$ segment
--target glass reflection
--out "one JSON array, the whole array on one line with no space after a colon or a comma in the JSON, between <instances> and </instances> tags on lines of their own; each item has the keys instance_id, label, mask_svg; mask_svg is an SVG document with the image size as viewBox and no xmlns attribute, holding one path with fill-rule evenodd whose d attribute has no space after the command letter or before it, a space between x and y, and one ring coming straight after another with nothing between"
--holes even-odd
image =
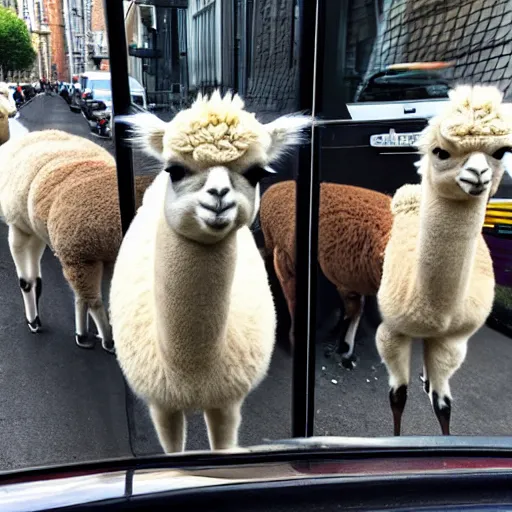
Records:
<instances>
[{"instance_id":1,"label":"glass reflection","mask_svg":"<svg viewBox=\"0 0 512 512\"><path fill-rule=\"evenodd\" d=\"M350 185L392 196L402 185L419 183L416 142L428 119L440 112L446 103L448 90L459 83L488 84L499 87L508 102L510 91L510 42L506 36L512 12L508 2L496 2L491 5L476 1L447 4L409 0L370 1L364 2L326 3L324 80L320 111L321 118L344 120L339 125L326 125L321 131L321 187ZM355 230L367 217L354 207L347 213L340 198L336 206L322 205L320 220L320 237L329 248L328 254L346 255L337 261L337 275L323 271L318 290L319 344L317 351L316 421L315 432L320 435L389 435L393 433L392 417L388 403L388 374L375 347L375 332L381 320L373 292L365 297L364 313L359 323L350 322L351 310L339 302L337 290L343 287L343 272L352 269L352 278L364 276L372 261L372 252L380 243L373 238L377 221L384 222L385 215L370 215L366 226ZM510 234L507 227L511 200L510 156L506 152L503 158L504 173L499 188L487 207L483 232L491 254L496 280L496 295L491 316L469 344L467 358L451 383L456 397L452 432L459 434L509 434L509 410L500 406L497 399L482 400L485 386L493 387L495 398L510 386L500 372L507 372L510 329L509 273ZM413 343L412 370L402 434L438 434L439 427L417 376L423 371L421 343ZM344 371L343 355L332 351L346 340L347 325L357 327L354 349L356 368L351 372ZM340 248L322 225L332 230L357 232L349 243ZM363 261L358 268L351 267L359 257ZM499 363L490 353L495 351L501 355ZM318 256L320 267L325 256L322 251ZM346 316L345 330L339 329ZM459 228L454 227L453 240Z\"/></svg>"},{"instance_id":2,"label":"glass reflection","mask_svg":"<svg viewBox=\"0 0 512 512\"><path fill-rule=\"evenodd\" d=\"M324 76L320 117L346 121L320 129L322 194L319 254L320 279L317 300L316 435L391 435L393 422L387 404L388 377L375 348L375 332L380 320L375 295L379 285L379 268L389 223L389 197L405 183L419 183L415 143L419 133L445 103L448 89L460 81L494 84L510 96L510 41L506 36L512 12L507 1L497 1L491 5L475 0L448 5L417 0L366 0L362 2L326 2ZM67 197L66 221L79 214L88 220L77 231L109 241L108 256L88 255L88 263L97 258L99 273L86 272L86 286L94 276L94 297L104 304L92 314L69 292L70 277L58 254L46 251L42 258L43 275L17 275L8 241L8 227L2 228L5 294L0 294L0 325L6 341L0 369L5 387L0 407L6 423L0 434L1 469L162 452L146 406L125 384L117 361L93 340L97 331L106 348L111 348L106 318L111 268L121 242L117 214L109 57L102 1L33 1L4 3L25 25L36 56L29 68L3 72L8 103L17 105L17 115L8 121L12 138L51 127L92 141L108 163L108 178L82 161L82 180ZM198 93L237 91L262 124L297 109L299 22L299 0L170 0L164 3L123 1L132 103L166 122L192 104ZM277 173L260 181L261 211L251 228L266 265L277 313L277 337L268 375L245 402L239 439L242 446L290 436L291 354L290 324L295 300L294 235L296 156L292 151L273 166ZM483 231L492 256L497 285L496 298L488 324L477 333L461 370L453 378L452 387L457 390L457 412L451 431L463 434L508 434L512 413L497 400L511 393L508 372L511 300L510 221L512 176L507 155L503 180L487 211ZM402 430L404 434L435 434L439 428L417 376L421 371L421 350L416 343L412 358L413 376ZM134 155L138 203L163 164L137 150ZM189 417L187 449L209 449L203 418L196 413ZM45 285L40 304L37 277L44 277ZM43 325L36 337L28 329L38 330L38 314ZM99 290L102 269L106 272L103 288ZM83 142L76 152L92 147ZM48 240L54 250L59 242Z\"/></svg>"},{"instance_id":3,"label":"glass reflection","mask_svg":"<svg viewBox=\"0 0 512 512\"><path fill-rule=\"evenodd\" d=\"M241 2L193 0L189 2L173 2L171 7L141 5L131 2L126 5L126 26L129 51L129 73L146 88L149 110L162 120L170 121L180 109L190 106L199 92L208 94L217 89L224 93L236 90L244 100L247 111L254 112L260 122L267 123L286 113L295 111L298 70L298 2L288 0L279 4L272 1L245 1ZM277 300L277 307L284 315L278 314L278 335L268 376L248 398L242 412L243 420L240 432L240 441L243 445L259 443L263 440L288 437L290 432L291 356L286 333L286 306ZM156 437L148 434L152 428L144 405L134 399L130 421L140 453L152 453L160 451ZM296 163L293 151L272 166L276 173L260 182L260 193L264 192L272 183L293 175ZM206 449L208 444L201 416L196 414L189 417L187 449ZM261 251L265 252L262 231L257 217L251 229ZM272 292L280 297L279 285L272 268L272 258L266 258L266 268L271 274ZM134 157L138 165L148 165L147 157L137 152Z\"/></svg>"},{"instance_id":4,"label":"glass reflection","mask_svg":"<svg viewBox=\"0 0 512 512\"><path fill-rule=\"evenodd\" d=\"M41 169L39 197L44 212L57 211L56 203L65 204L65 214L54 213L51 221L37 219L45 236L35 235L36 251L25 245L20 249L19 266L11 264L22 235L8 246L8 226L2 227L6 290L0 308L0 328L13 343L6 343L1 372L7 377L4 399L6 426L0 437L5 456L0 469L163 452L146 405L126 386L117 359L108 353L114 347L108 315L112 268L121 244L116 183L112 118L112 91L108 42L103 2L94 0L35 0L24 2L2 2L27 29L27 39L36 52L32 66L12 72L3 67L7 101L18 107L9 122L11 139L39 130L57 129L63 142L53 142L47 131L29 162L23 151L15 159L5 158L10 174L24 168ZM263 124L296 110L299 29L298 1L248 0L233 2L225 0L171 0L164 2L123 2L131 99L134 107L167 122L193 103L198 93L239 91L248 110ZM244 403L239 441L244 446L290 436L291 356L282 320L267 376ZM163 163L135 149L133 155L137 207ZM294 175L296 167L295 152L289 152L273 168L277 173L267 178L251 168L251 180L260 181L260 194L272 183ZM209 449L209 442L202 415L193 412L189 418L187 449ZM251 228L259 249L263 249L263 237L257 217ZM279 293L279 283L273 274L271 291ZM215 387L207 380L198 384L206 389ZM272 272L272 259L266 261L267 271ZM31 264L30 272L22 267L24 260ZM22 420L29 425L21 431L18 426ZM50 187L42 177L43 173L54 184ZM38 258L43 253L40 272Z\"/></svg>"}]
</instances>

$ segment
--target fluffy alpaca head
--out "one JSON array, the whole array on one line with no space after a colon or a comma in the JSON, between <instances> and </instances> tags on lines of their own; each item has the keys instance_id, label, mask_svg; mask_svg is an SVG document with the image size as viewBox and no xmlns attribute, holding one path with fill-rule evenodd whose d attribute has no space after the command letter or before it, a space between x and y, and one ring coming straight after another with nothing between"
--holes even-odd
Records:
<instances>
[{"instance_id":1,"label":"fluffy alpaca head","mask_svg":"<svg viewBox=\"0 0 512 512\"><path fill-rule=\"evenodd\" d=\"M423 156L419 165L419 172L423 180L427 180L440 196L458 200L469 200L482 197L487 198L495 194L505 170L502 159L506 152L512 151L512 110L510 105L503 103L503 94L494 86L460 86L450 91L448 104L445 111L432 119L419 140L418 146Z\"/></svg>"},{"instance_id":2,"label":"fluffy alpaca head","mask_svg":"<svg viewBox=\"0 0 512 512\"><path fill-rule=\"evenodd\" d=\"M223 98L217 90L211 97L199 96L191 107L178 113L172 121L165 123L149 113L126 118L134 133L133 144L163 161L170 176L165 207L166 219L170 226L182 235L203 243L214 243L221 240L234 230L253 222L259 207L259 181L273 171L268 167L275 161L291 146L300 142L302 130L311 124L311 117L300 115L283 116L268 124L259 123L254 114L246 111L242 99L237 95L226 94Z\"/></svg>"},{"instance_id":3,"label":"fluffy alpaca head","mask_svg":"<svg viewBox=\"0 0 512 512\"><path fill-rule=\"evenodd\" d=\"M0 82L0 99L2 107L2 114L5 110L7 112L7 116L11 117L17 113L15 102L11 98L10 90L5 82Z\"/></svg>"}]
</instances>

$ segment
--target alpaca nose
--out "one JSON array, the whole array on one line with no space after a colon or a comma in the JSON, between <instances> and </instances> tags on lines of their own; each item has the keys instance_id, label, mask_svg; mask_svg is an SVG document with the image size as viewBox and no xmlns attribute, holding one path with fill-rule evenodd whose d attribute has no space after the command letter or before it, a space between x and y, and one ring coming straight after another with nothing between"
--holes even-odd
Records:
<instances>
[{"instance_id":1,"label":"alpaca nose","mask_svg":"<svg viewBox=\"0 0 512 512\"><path fill-rule=\"evenodd\" d=\"M490 169L488 167L481 169L476 168L472 167L466 167L466 169L469 173L473 174L476 178L480 180L481 176Z\"/></svg>"},{"instance_id":2,"label":"alpaca nose","mask_svg":"<svg viewBox=\"0 0 512 512\"><path fill-rule=\"evenodd\" d=\"M207 190L207 194L208 193L214 197L219 198L221 198L225 196L229 191L229 187L224 187L220 189L218 188L210 188Z\"/></svg>"},{"instance_id":3,"label":"alpaca nose","mask_svg":"<svg viewBox=\"0 0 512 512\"><path fill-rule=\"evenodd\" d=\"M476 177L480 182L483 175L490 170L486 157L481 153L476 153L471 155L464 166L464 170Z\"/></svg>"}]
</instances>

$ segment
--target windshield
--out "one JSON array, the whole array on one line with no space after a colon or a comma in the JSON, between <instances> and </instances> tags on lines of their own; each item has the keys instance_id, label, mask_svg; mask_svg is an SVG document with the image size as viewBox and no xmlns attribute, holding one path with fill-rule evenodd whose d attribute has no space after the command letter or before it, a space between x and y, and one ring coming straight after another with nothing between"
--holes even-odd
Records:
<instances>
[{"instance_id":1,"label":"windshield","mask_svg":"<svg viewBox=\"0 0 512 512\"><path fill-rule=\"evenodd\" d=\"M94 97L95 99L111 101L111 80L105 80L89 79L88 85L93 91ZM133 94L133 98L135 103L140 104L141 100L140 95L143 94L143 90L136 80L129 76L129 86Z\"/></svg>"},{"instance_id":2,"label":"windshield","mask_svg":"<svg viewBox=\"0 0 512 512\"><path fill-rule=\"evenodd\" d=\"M402 70L389 70L376 73L368 78L366 82L362 87L357 99L358 102L371 101L390 101L419 100L441 98L447 98L450 87L449 80L444 77L442 73L436 72L411 69L406 69Z\"/></svg>"},{"instance_id":3,"label":"windshield","mask_svg":"<svg viewBox=\"0 0 512 512\"><path fill-rule=\"evenodd\" d=\"M109 80L105 80L89 79L87 83L89 88L93 89L97 89L110 90L111 88L111 82L109 78Z\"/></svg>"},{"instance_id":4,"label":"windshield","mask_svg":"<svg viewBox=\"0 0 512 512\"><path fill-rule=\"evenodd\" d=\"M93 91L93 95L94 99L111 101L112 99L112 95L110 90L103 90L94 88Z\"/></svg>"},{"instance_id":5,"label":"windshield","mask_svg":"<svg viewBox=\"0 0 512 512\"><path fill-rule=\"evenodd\" d=\"M24 41L35 41L33 60L11 64L0 54L0 66L6 84L34 83L11 101L12 114L0 130L1 157L0 290L0 471L42 466L267 445L295 437L370 438L375 443L396 436L456 436L510 436L512 421L512 190L512 127L507 106L512 100L511 2L396 0L320 1L318 36L301 10L313 0L172 1L122 2L116 15L105 16L112 2L65 2L66 11L43 7L50 31L19 19ZM130 90L113 97L110 76L126 71ZM86 88L109 108L100 112L84 93ZM107 20L123 20L118 28L107 34ZM59 87L58 83L81 83L81 91ZM111 116L113 99L122 116ZM0 49L4 11L0 6Z\"/></svg>"}]
</instances>

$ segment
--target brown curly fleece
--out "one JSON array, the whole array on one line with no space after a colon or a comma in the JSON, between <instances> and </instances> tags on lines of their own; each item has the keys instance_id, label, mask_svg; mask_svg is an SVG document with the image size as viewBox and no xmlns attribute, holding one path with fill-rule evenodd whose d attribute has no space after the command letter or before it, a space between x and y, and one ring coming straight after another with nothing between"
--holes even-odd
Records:
<instances>
[{"instance_id":1,"label":"brown curly fleece","mask_svg":"<svg viewBox=\"0 0 512 512\"><path fill-rule=\"evenodd\" d=\"M52 248L62 264L64 273L73 289L83 298L89 301L97 300L101 284L102 263L114 263L122 240L116 170L115 165L102 160L84 159L59 164L38 188L33 200L35 217L46 224L48 235ZM135 176L136 202L137 209L141 205L144 192L153 180L155 175ZM98 274L96 280L93 274Z\"/></svg>"},{"instance_id":2,"label":"brown curly fleece","mask_svg":"<svg viewBox=\"0 0 512 512\"><path fill-rule=\"evenodd\" d=\"M114 263L121 244L122 236L120 220L116 167L114 158L104 149L87 139L56 130L45 130L29 133L16 140L11 140L0 147L0 159L3 165L0 169L0 210L14 237L19 236L17 252L24 251L27 259L30 249L26 240L38 241L50 246L62 264L64 274L75 294L75 300L84 304L96 315L95 322L105 337L110 337L107 315L102 302L101 283L104 265ZM140 207L144 192L154 178L154 174L135 177L136 207ZM41 276L28 276L32 279Z\"/></svg>"},{"instance_id":3,"label":"brown curly fleece","mask_svg":"<svg viewBox=\"0 0 512 512\"><path fill-rule=\"evenodd\" d=\"M376 295L380 283L382 272L383 256L392 226L391 198L381 193L358 187L322 182L320 194L318 259L322 272L337 288L344 303L347 317L351 317L358 313L360 296ZM273 253L275 270L281 284L292 318L294 309L295 295L295 206L296 190L295 181L283 181L270 187L262 196L260 210L260 220L265 242L265 254L269 255Z\"/></svg>"}]
</instances>

